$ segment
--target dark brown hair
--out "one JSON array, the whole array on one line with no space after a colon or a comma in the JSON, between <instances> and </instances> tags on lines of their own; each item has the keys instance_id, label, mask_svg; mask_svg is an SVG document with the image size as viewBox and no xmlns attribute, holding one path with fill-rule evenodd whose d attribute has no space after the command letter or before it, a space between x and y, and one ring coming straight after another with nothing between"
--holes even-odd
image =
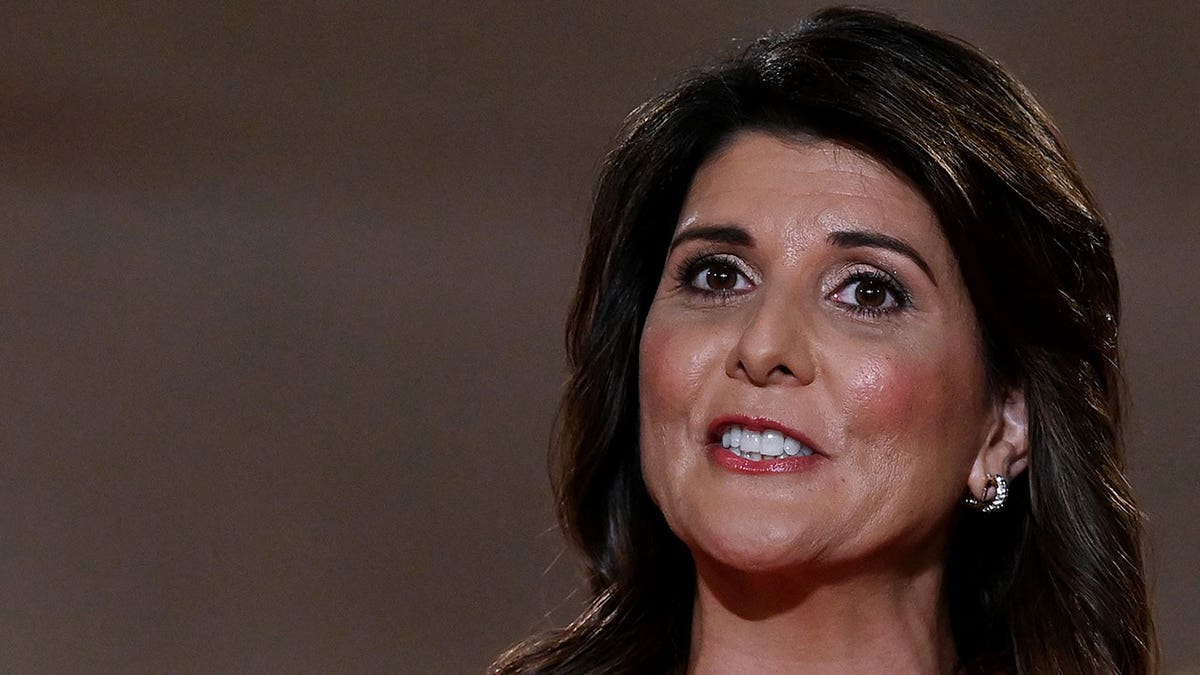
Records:
<instances>
[{"instance_id":1,"label":"dark brown hair","mask_svg":"<svg viewBox=\"0 0 1200 675\"><path fill-rule=\"evenodd\" d=\"M870 10L832 9L819 12L790 32L757 40L741 53L648 102L631 115L605 164L594 201L586 253L566 335L571 374L560 417L559 442L552 465L561 526L585 564L592 604L573 624L518 644L495 663L493 673L677 673L687 664L695 580L692 561L649 498L640 472L637 387L639 339L683 199L698 166L735 132L750 129L834 140L863 150L908 177L928 200L957 259L979 319L993 394L1020 387L1029 410L1030 466L1014 483L1007 507L997 514L963 513L952 532L946 582L957 652L966 671L1030 673L1148 673L1153 668L1153 635L1141 560L1139 515L1122 472L1118 284L1106 227L1051 121L1027 91L997 63L958 40Z\"/></svg>"}]
</instances>

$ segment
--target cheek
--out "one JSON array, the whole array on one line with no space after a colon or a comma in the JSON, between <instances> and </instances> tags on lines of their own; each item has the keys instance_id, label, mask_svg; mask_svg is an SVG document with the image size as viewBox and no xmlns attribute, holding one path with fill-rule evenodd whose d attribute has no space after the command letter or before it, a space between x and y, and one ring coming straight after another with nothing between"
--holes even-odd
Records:
<instances>
[{"instance_id":1,"label":"cheek","mask_svg":"<svg viewBox=\"0 0 1200 675\"><path fill-rule=\"evenodd\" d=\"M910 415L913 407L914 381L920 375L900 369L890 360L879 358L864 361L848 378L846 402L843 411L847 418L858 421L866 428L892 428Z\"/></svg>"},{"instance_id":2,"label":"cheek","mask_svg":"<svg viewBox=\"0 0 1200 675\"><path fill-rule=\"evenodd\" d=\"M657 316L652 310L643 332L639 353L639 384L643 429L677 421L677 417L690 411L699 396L704 381L714 368L720 366L720 348L705 330Z\"/></svg>"},{"instance_id":3,"label":"cheek","mask_svg":"<svg viewBox=\"0 0 1200 675\"><path fill-rule=\"evenodd\" d=\"M876 357L860 361L855 369L846 374L843 413L845 419L861 430L890 431L894 433L911 428L923 418L935 413L940 406L937 393L944 386L938 369L924 363L900 358Z\"/></svg>"},{"instance_id":4,"label":"cheek","mask_svg":"<svg viewBox=\"0 0 1200 675\"><path fill-rule=\"evenodd\" d=\"M677 501L686 482L683 477L699 456L694 450L698 426L692 423L692 416L702 407L699 403L715 369L721 367L721 350L711 331L671 316L669 312L655 312L653 308L643 331L639 352L640 441L643 475L651 495L670 519L672 503Z\"/></svg>"},{"instance_id":5,"label":"cheek","mask_svg":"<svg viewBox=\"0 0 1200 675\"><path fill-rule=\"evenodd\" d=\"M638 378L641 408L644 428L648 422L653 420L658 410L671 399L671 392L679 388L682 373L676 361L677 357L671 346L671 336L669 332L656 329L656 322L652 321L653 313L645 326L641 340L639 352L639 371Z\"/></svg>"},{"instance_id":6,"label":"cheek","mask_svg":"<svg viewBox=\"0 0 1200 675\"><path fill-rule=\"evenodd\" d=\"M951 368L948 359L905 354L871 358L859 362L854 369L846 373L842 412L843 430L849 443L862 447L866 454L860 458L865 463L885 470L887 475L934 472L956 482L973 456L979 429L978 409L973 403L981 398L978 390L982 386L969 368Z\"/></svg>"}]
</instances>

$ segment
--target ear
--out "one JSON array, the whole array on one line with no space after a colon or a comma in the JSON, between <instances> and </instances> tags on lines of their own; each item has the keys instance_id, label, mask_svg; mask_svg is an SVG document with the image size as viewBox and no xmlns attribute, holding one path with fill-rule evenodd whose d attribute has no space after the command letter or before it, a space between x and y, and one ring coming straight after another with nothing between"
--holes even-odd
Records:
<instances>
[{"instance_id":1,"label":"ear","mask_svg":"<svg viewBox=\"0 0 1200 675\"><path fill-rule=\"evenodd\" d=\"M978 499L990 497L987 493L987 482L990 475L999 474L1010 479L1018 475L1028 467L1029 453L1027 409L1023 389L1009 389L1003 399L997 403L986 441L977 454L968 479L968 491Z\"/></svg>"}]
</instances>

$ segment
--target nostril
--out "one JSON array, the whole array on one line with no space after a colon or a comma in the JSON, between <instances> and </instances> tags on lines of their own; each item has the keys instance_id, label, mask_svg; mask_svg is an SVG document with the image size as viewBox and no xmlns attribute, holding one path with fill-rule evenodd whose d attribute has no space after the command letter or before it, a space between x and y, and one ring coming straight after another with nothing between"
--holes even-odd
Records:
<instances>
[{"instance_id":1,"label":"nostril","mask_svg":"<svg viewBox=\"0 0 1200 675\"><path fill-rule=\"evenodd\" d=\"M794 371L787 365L779 363L766 370L760 370L751 368L747 362L739 360L736 364L736 370L749 379L754 382L764 384L770 382L791 379L799 379Z\"/></svg>"}]
</instances>

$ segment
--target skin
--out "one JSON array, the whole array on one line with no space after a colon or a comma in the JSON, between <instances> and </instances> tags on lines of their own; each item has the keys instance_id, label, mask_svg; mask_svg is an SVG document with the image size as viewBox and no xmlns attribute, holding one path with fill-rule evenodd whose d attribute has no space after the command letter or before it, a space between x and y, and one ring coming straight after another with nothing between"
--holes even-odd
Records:
<instances>
[{"instance_id":1,"label":"skin","mask_svg":"<svg viewBox=\"0 0 1200 675\"><path fill-rule=\"evenodd\" d=\"M681 212L672 248L644 328L640 349L642 471L650 494L694 556L698 581L689 672L952 672L956 658L940 584L949 529L967 491L983 498L987 474L1015 475L1026 466L1025 410L1019 390L992 397L985 387L985 362L977 320L954 256L928 203L908 181L862 152L826 141L787 139L751 130L734 136L697 171ZM710 424L723 414L767 418L804 434L818 454L801 472L747 476L713 462ZM877 245L847 245L839 231L885 235L911 249L914 257Z\"/></svg>"}]
</instances>

